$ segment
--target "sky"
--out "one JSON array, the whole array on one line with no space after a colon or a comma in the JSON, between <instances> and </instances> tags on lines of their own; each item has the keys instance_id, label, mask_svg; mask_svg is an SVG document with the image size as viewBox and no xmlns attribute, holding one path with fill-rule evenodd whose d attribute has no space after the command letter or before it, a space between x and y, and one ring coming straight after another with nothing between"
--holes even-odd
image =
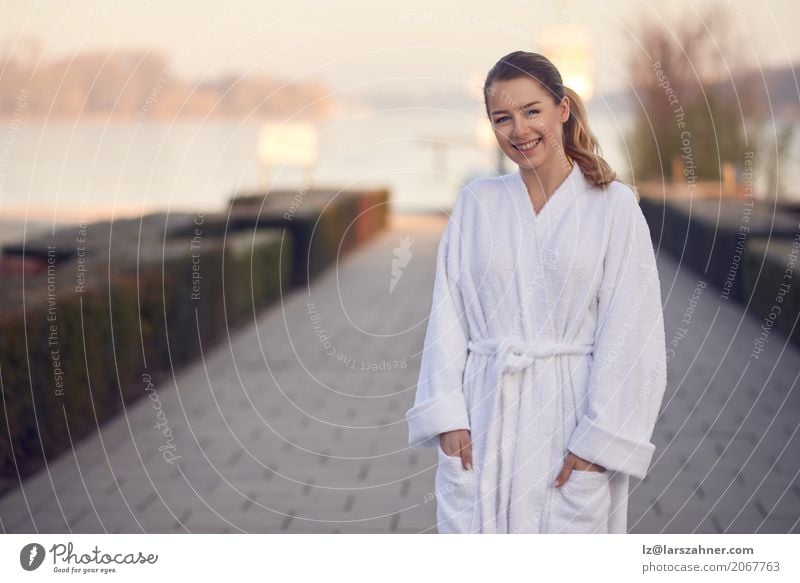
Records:
<instances>
[{"instance_id":1,"label":"sky","mask_svg":"<svg viewBox=\"0 0 800 583\"><path fill-rule=\"evenodd\" d=\"M698 19L702 9L714 3L735 18L745 50L761 68L800 62L800 37L795 30L800 21L800 0L705 1L570 1L492 0L488 2L412 0L396 3L367 2L363 0L202 0L191 2L184 0L13 0L0 3L0 40L6 48L34 36L44 42L46 56L62 56L89 49L133 48L164 51L172 58L175 71L195 78L258 72L294 79L320 79L338 90L358 90L390 77L424 84L429 78L480 79L498 58L514 50L540 51L548 29L565 20L585 29L601 59L596 63L595 85L604 92L623 88L627 82L618 72L632 46L631 28L640 18L668 20L681 14Z\"/></svg>"}]
</instances>

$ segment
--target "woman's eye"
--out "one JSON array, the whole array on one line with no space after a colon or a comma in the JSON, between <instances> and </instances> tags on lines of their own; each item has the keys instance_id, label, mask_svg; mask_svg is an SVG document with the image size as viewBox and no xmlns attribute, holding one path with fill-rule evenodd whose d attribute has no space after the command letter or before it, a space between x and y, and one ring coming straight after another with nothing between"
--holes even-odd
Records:
<instances>
[{"instance_id":1,"label":"woman's eye","mask_svg":"<svg viewBox=\"0 0 800 583\"><path fill-rule=\"evenodd\" d=\"M505 120L509 118L509 116L502 116L500 117L495 119L495 124L501 123L505 121ZM534 109L530 109L525 112L530 116L530 114L538 114L539 110Z\"/></svg>"}]
</instances>

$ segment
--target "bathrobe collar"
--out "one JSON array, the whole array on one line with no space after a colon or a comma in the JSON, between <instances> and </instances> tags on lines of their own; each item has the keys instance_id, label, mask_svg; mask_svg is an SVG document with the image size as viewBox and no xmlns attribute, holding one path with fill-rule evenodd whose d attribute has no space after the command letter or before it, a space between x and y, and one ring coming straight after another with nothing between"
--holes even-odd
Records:
<instances>
[{"instance_id":1,"label":"bathrobe collar","mask_svg":"<svg viewBox=\"0 0 800 583\"><path fill-rule=\"evenodd\" d=\"M520 168L510 174L512 191L522 198L520 211L523 215L527 215L534 224L539 224L550 219L549 217L555 218L560 210L568 207L569 203L573 201L578 191L587 187L587 182L578 164L573 161L573 166L570 172L564 180L556 189L537 215L534 211L527 188L521 176Z\"/></svg>"}]
</instances>

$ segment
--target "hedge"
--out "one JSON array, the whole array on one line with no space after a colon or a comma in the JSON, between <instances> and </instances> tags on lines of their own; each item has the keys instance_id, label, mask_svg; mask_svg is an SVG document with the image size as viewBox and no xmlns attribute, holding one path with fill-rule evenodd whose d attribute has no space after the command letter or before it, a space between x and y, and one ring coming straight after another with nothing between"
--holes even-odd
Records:
<instances>
[{"instance_id":1,"label":"hedge","mask_svg":"<svg viewBox=\"0 0 800 583\"><path fill-rule=\"evenodd\" d=\"M800 307L800 283L796 269L792 269L789 279L783 279L790 264L793 241L800 233L800 217L779 207L775 209L768 203L755 201L750 212L746 214L746 201L739 199L721 201L704 199L691 201L686 200L666 201L643 197L640 204L649 225L654 242L671 254L683 265L687 265L732 299L750 307L751 312L761 319L769 317L777 304L780 308L774 327L789 335L792 342L800 344L800 338L795 323ZM792 283L780 302L776 303L780 283Z\"/></svg>"},{"instance_id":2,"label":"hedge","mask_svg":"<svg viewBox=\"0 0 800 583\"><path fill-rule=\"evenodd\" d=\"M237 195L231 201L229 211L225 213L206 215L203 222L203 231L221 237L226 233L274 228L282 231L286 239L292 241L294 251L291 278L292 285L302 286L307 284L343 255L367 241L387 225L389 193L385 189L360 191L309 190L301 194L290 191L271 191L267 193ZM177 228L175 232L182 236L190 235L194 227Z\"/></svg>"},{"instance_id":3,"label":"hedge","mask_svg":"<svg viewBox=\"0 0 800 583\"><path fill-rule=\"evenodd\" d=\"M55 310L63 393L58 395L48 337L47 272L26 275L24 289L21 278L8 278L0 300L0 386L3 398L0 430L12 438L0 440L0 491L17 484L17 471L25 476L47 459L69 449L69 436L76 442L144 394L141 377L146 371L155 381L168 376L171 368L186 364L223 337L226 325L235 326L251 318L262 307L276 300L287 285L306 283L343 255L372 237L387 225L389 193L385 190L344 191L309 190L298 205L295 193L285 191L234 197L229 213L205 215L202 221L187 213L158 213L139 218L89 224L80 244L78 226L63 228L53 235L3 247L3 252L44 266L49 258L56 283L51 308ZM82 290L77 290L79 260L86 264Z\"/></svg>"},{"instance_id":4,"label":"hedge","mask_svg":"<svg viewBox=\"0 0 800 583\"><path fill-rule=\"evenodd\" d=\"M206 350L222 337L226 322L234 326L280 296L280 281L287 282L291 263L291 242L281 244L281 235L275 232L261 231L254 233L237 233L225 238L203 236L197 253L202 276L197 299L193 299L193 260L190 240L178 238L145 246L137 264L112 262L110 271L94 263L88 271L86 287L79 292L74 287L75 257L54 266L55 284L52 297L58 344L49 346L47 273L26 279L26 309L0 315L0 380L2 384L2 420L0 430L12 439L0 439L0 475L8 486L15 484L17 468L24 473L70 447L69 435L76 442L143 394L141 375L147 371L154 379L199 356L201 344ZM57 382L50 350L57 346L63 375Z\"/></svg>"},{"instance_id":5,"label":"hedge","mask_svg":"<svg viewBox=\"0 0 800 583\"><path fill-rule=\"evenodd\" d=\"M744 200L717 200L703 199L690 201L685 199L667 201L643 198L640 204L650 226L653 239L680 261L682 265L687 265L721 290L727 289L732 300L745 301L746 293L742 282L741 267L749 241L765 237L776 239L792 238L797 232L797 221L782 213L775 214L769 205L756 202L751 211L747 214Z\"/></svg>"}]
</instances>

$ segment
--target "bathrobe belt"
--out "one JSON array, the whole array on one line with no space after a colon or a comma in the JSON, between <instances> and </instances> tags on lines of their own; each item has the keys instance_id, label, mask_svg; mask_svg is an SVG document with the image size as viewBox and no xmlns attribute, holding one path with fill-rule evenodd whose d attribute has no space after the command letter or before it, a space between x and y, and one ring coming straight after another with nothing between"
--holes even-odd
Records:
<instances>
[{"instance_id":1,"label":"bathrobe belt","mask_svg":"<svg viewBox=\"0 0 800 583\"><path fill-rule=\"evenodd\" d=\"M501 484L501 459L509 460L513 469L517 436L518 420L514 399L519 399L519 393L511 394L513 383L502 383L503 373L520 371L533 365L536 360L559 355L584 355L593 353L593 344L574 344L539 341L529 344L511 338L471 340L468 344L469 351L490 357L488 364L490 377L495 383L487 432L483 452L479 467L476 500L478 510L476 518L480 520L477 530L481 532L508 532L508 517L511 489L510 476ZM503 418L503 408L509 407L508 403L512 403L511 414Z\"/></svg>"}]
</instances>

